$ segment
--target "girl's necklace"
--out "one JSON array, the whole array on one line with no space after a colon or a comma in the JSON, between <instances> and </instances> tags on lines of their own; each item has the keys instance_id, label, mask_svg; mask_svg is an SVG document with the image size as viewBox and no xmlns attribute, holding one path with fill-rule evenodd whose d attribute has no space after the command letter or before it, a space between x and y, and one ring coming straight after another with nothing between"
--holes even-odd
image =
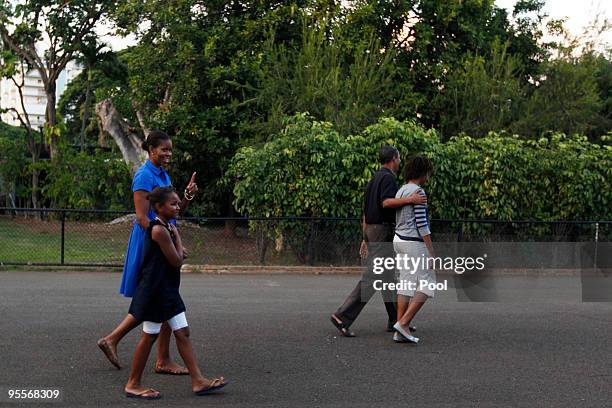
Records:
<instances>
[{"instance_id":1,"label":"girl's necklace","mask_svg":"<svg viewBox=\"0 0 612 408\"><path fill-rule=\"evenodd\" d=\"M157 218L157 215L155 219L159 221L160 221L161 224L165 226L165 227L169 229L169 225L163 221L158 217Z\"/></svg>"}]
</instances>

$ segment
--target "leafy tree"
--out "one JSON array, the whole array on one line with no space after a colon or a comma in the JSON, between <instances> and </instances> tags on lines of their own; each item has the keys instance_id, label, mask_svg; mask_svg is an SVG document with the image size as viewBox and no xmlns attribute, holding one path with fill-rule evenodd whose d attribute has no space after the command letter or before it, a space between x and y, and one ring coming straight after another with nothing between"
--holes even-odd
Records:
<instances>
[{"instance_id":1,"label":"leafy tree","mask_svg":"<svg viewBox=\"0 0 612 408\"><path fill-rule=\"evenodd\" d=\"M396 143L407 155L409 150L423 148L436 141L435 133L425 131L413 123L399 123L393 120L385 120L366 129L363 134L345 137L339 134L329 122L320 122L305 114L297 114L287 120L285 129L260 148L244 147L238 151L227 174L228 179L233 183L236 208L243 214L251 216L277 217L282 216L321 217L359 217L362 206L362 192L369 179L378 166L372 158L377 156L376 150L384 144L410 139L412 143ZM293 249L299 260L312 263L328 254L337 260L339 255L347 257L355 253L355 223L314 225L295 220L275 223L250 223L264 244L259 246L266 249L265 240L275 240L281 236L284 243ZM322 242L316 242L317 233L330 238ZM317 245L317 250L310 253L307 249ZM314 253L320 256L314 260Z\"/></svg>"},{"instance_id":2,"label":"leafy tree","mask_svg":"<svg viewBox=\"0 0 612 408\"><path fill-rule=\"evenodd\" d=\"M0 190L6 197L6 206L17 206L15 200L18 195L16 181L18 177L25 176L29 164L27 158L28 153L25 130L21 128L11 126L0 122L0 151L2 151L2 155L0 159Z\"/></svg>"},{"instance_id":3,"label":"leafy tree","mask_svg":"<svg viewBox=\"0 0 612 408\"><path fill-rule=\"evenodd\" d=\"M99 128L98 118L91 114L96 103L105 99L110 98L123 115L133 119L128 80L128 69L125 59L125 54L130 50L122 51L118 55L106 49L100 44L92 44L87 60L83 59L83 71L68 84L58 103L58 110L65 118L67 129L67 135L72 137L71 143L83 145L88 144L93 145L97 143L102 146L107 145L102 132Z\"/></svg>"},{"instance_id":4,"label":"leafy tree","mask_svg":"<svg viewBox=\"0 0 612 408\"><path fill-rule=\"evenodd\" d=\"M306 110L319 121L329 121L338 135L359 137L381 116L392 115L402 120L418 117L428 127L440 128L445 139L462 131L488 140L488 131L510 130L533 138L546 130L594 130L593 123L605 123L596 120L571 128L556 119L552 108L544 126L538 123L535 108L557 93L552 80L546 84L552 64L542 64L550 54L550 46L541 42L542 0L519 1L511 17L491 0L352 1L341 4L334 1L272 1L212 2L123 0L114 11L113 18L123 32L135 34L139 43L125 53L129 85L121 88L123 96L126 115L137 116L143 129L157 127L171 132L175 141L174 180L186 180L194 169L204 190L190 209L195 214L232 214L232 190L225 176L235 151L244 146L257 147L280 136L285 116ZM586 99L577 106L571 123L591 112L605 112L605 107ZM602 62L595 71L596 84L605 84L605 66ZM568 72L560 76L576 80L587 76ZM458 146L457 161L465 152Z\"/></svg>"},{"instance_id":5,"label":"leafy tree","mask_svg":"<svg viewBox=\"0 0 612 408\"><path fill-rule=\"evenodd\" d=\"M414 85L414 89L421 97L416 106L417 112L422 115L421 120L426 126L439 126L444 111L440 111L431 102L446 85L449 75L460 69L468 53L482 56L485 60L491 57L494 43L508 44L508 55L518 55L522 59L536 62L541 55L537 44L538 33L534 32L536 25L527 23L534 20L533 13L526 14L523 7L516 10L523 22L519 28L514 28L509 21L506 11L495 6L493 0L455 0L442 2L434 0L421 0L412 2L411 12L406 16L406 22L401 38L401 50L399 64L406 68L405 78ZM527 1L533 10L539 10L543 4L538 1ZM522 63L523 68L527 68L526 64Z\"/></svg>"},{"instance_id":6,"label":"leafy tree","mask_svg":"<svg viewBox=\"0 0 612 408\"><path fill-rule=\"evenodd\" d=\"M508 35L508 53L519 59L521 70L525 83L529 83L530 80L541 72L541 62L549 58L553 44L544 41L543 22L549 16L542 10L545 4L545 0L518 0L515 4L513 9L512 16L507 27ZM553 24L558 23L553 19ZM504 37L500 35L500 39Z\"/></svg>"},{"instance_id":7,"label":"leafy tree","mask_svg":"<svg viewBox=\"0 0 612 408\"><path fill-rule=\"evenodd\" d=\"M446 219L483 218L507 220L526 219L554 220L581 219L609 219L610 215L612 168L608 165L612 146L590 143L586 137L555 134L535 140L492 133L480 138L456 135L443 144L435 131L425 129L411 121L401 122L391 118L383 118L357 135L342 138L329 122L317 122L302 113L290 119L282 132L259 149L248 147L238 150L227 175L235 182L236 209L247 216L360 216L363 197L363 189L376 168L377 149L384 144L394 144L404 158L416 153L430 157L434 164L434 175L428 188L431 200L432 216ZM575 175L580 174L580 182L576 181Z\"/></svg>"},{"instance_id":8,"label":"leafy tree","mask_svg":"<svg viewBox=\"0 0 612 408\"><path fill-rule=\"evenodd\" d=\"M29 70L36 70L40 75L44 88L47 102L45 115L46 121L45 130L50 142L51 157L56 158L58 151L60 133L56 111L56 84L58 77L69 61L73 60L83 47L84 40L93 34L95 25L115 2L108 0L73 0L69 1L59 0L21 1L3 0L0 3L0 36L6 48L12 50L16 56L26 64ZM40 56L40 48L44 50Z\"/></svg>"},{"instance_id":9,"label":"leafy tree","mask_svg":"<svg viewBox=\"0 0 612 408\"><path fill-rule=\"evenodd\" d=\"M535 89L523 108L519 119L512 127L513 131L529 137L536 137L549 130L562 132L568 134L586 134L592 131L601 119L600 113L604 107L600 96L597 81L597 67L590 56L586 55L580 57L569 57L556 59L547 62L542 79L537 83Z\"/></svg>"},{"instance_id":10,"label":"leafy tree","mask_svg":"<svg viewBox=\"0 0 612 408\"><path fill-rule=\"evenodd\" d=\"M51 205L58 208L98 208L116 210L124 210L131 207L131 179L128 167L125 162L112 153L97 151L92 155L82 152L76 152L71 149L67 149L54 161L41 162L38 166L48 175L42 192Z\"/></svg>"},{"instance_id":11,"label":"leafy tree","mask_svg":"<svg viewBox=\"0 0 612 408\"><path fill-rule=\"evenodd\" d=\"M599 116L600 121L596 123L590 135L592 139L605 134L612 129L612 54L609 51L605 54L600 54L595 57L594 63L596 67L596 79L598 87L599 96L602 102L601 110Z\"/></svg>"},{"instance_id":12,"label":"leafy tree","mask_svg":"<svg viewBox=\"0 0 612 408\"><path fill-rule=\"evenodd\" d=\"M19 121L23 130L23 145L26 146L31 158L31 202L33 208L39 208L39 173L36 167L42 152L42 140L40 140L38 132L32 125L29 115L26 108L26 82L26 78L27 66L25 62L19 59L13 50L7 49L6 46L0 48L3 52L0 56L0 78L5 78L9 79L17 91L18 95L19 109L15 107L11 107L0 109L0 113L9 112ZM14 154L18 156L8 158L8 163L22 163L21 149L16 150L11 147L16 139L11 139L8 143L6 151L8 155ZM9 177L9 182L13 183L14 179ZM38 212L36 215L41 216Z\"/></svg>"},{"instance_id":13,"label":"leafy tree","mask_svg":"<svg viewBox=\"0 0 612 408\"><path fill-rule=\"evenodd\" d=\"M299 112L308 112L317 119L333 123L341 134L346 135L357 132L374 122L384 113L394 109L397 85L396 70L394 64L395 50L389 48L382 53L380 42L372 37L363 39L349 48L344 47L346 42L339 30L325 19L313 20L307 17L302 20L301 42L294 44L274 43L275 36L273 32L262 50L263 56L258 90L254 100L265 121L258 131L265 139L281 130L284 117Z\"/></svg>"},{"instance_id":14,"label":"leafy tree","mask_svg":"<svg viewBox=\"0 0 612 408\"><path fill-rule=\"evenodd\" d=\"M251 216L307 216L360 217L362 202L362 191L372 175L379 167L376 161L379 147L386 144L396 145L405 158L414 153L427 150L439 141L436 132L425 130L413 122L399 122L393 119L382 119L359 134L346 137L342 137L329 122L321 122L306 114L297 114L287 119L283 130L260 148L246 147L239 150L233 159L227 177L234 181L235 204L239 212Z\"/></svg>"},{"instance_id":15,"label":"leafy tree","mask_svg":"<svg viewBox=\"0 0 612 408\"><path fill-rule=\"evenodd\" d=\"M520 79L521 75L521 68L519 58L507 54L507 46L495 45L491 56L486 61L482 56L469 54L465 58L463 66L453 71L449 76L444 88L434 101L437 110L444 113L440 119L440 131L446 138L460 133L464 133L475 136L483 136L492 130L507 130L519 115L519 110L525 99L525 87Z\"/></svg>"},{"instance_id":16,"label":"leafy tree","mask_svg":"<svg viewBox=\"0 0 612 408\"><path fill-rule=\"evenodd\" d=\"M109 62L114 65L116 62L115 54L107 48L105 51L106 45L99 43L95 36L89 36L83 43L82 47L79 51L80 56L76 59L83 67L82 73L85 78L85 95L82 107L82 114L81 125L79 133L80 137L80 148L82 152L85 147L85 135L87 126L91 116L93 91L92 87L93 77L93 71L95 66L104 62Z\"/></svg>"},{"instance_id":17,"label":"leafy tree","mask_svg":"<svg viewBox=\"0 0 612 408\"><path fill-rule=\"evenodd\" d=\"M259 117L251 106L241 103L253 96L259 73L261 55L260 49L267 36L268 28L274 24L278 41L289 41L298 36L300 28L293 19L311 2L255 1L234 2L220 1L201 3L177 1L124 1L115 11L114 20L124 32L135 33L140 42L125 55L129 70L130 96L143 128L161 128L172 134L175 145L172 173L175 180L187 180L193 170L198 170L198 182L204 187L190 208L191 214L232 214L230 189L220 182L237 147L253 138L253 124Z\"/></svg>"}]
</instances>

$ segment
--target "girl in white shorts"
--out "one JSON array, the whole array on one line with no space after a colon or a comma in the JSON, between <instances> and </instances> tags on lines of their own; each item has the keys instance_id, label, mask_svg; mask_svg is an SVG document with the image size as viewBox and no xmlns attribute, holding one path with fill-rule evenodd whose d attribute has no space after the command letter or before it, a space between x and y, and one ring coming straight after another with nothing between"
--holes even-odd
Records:
<instances>
[{"instance_id":1,"label":"girl in white shorts","mask_svg":"<svg viewBox=\"0 0 612 408\"><path fill-rule=\"evenodd\" d=\"M436 292L430 288L435 287L436 281L436 275L434 269L429 269L425 263L426 258L429 256L429 251L424 242L413 242L403 240L396 235L393 240L394 250L403 260L405 255L409 259L423 259L415 269L411 262L408 268L399 267L398 281L405 284L397 290L397 294L409 298L414 297L417 291L427 295L428 298L433 298Z\"/></svg>"},{"instance_id":2,"label":"girl in white shorts","mask_svg":"<svg viewBox=\"0 0 612 408\"><path fill-rule=\"evenodd\" d=\"M142 386L142 375L152 347L160 331L163 322L167 322L174 334L179 352L188 369L192 384L192 391L197 395L206 395L227 385L222 377L210 379L203 376L198 365L189 336L189 329L185 314L185 306L179 293L180 279L180 270L184 257L182 241L175 226L167 221L178 216L180 200L172 187L157 187L149 194L148 199L157 216L150 224L146 232L143 264L138 274L138 283L132 299L129 312L139 321L143 321L143 333L136 349L129 378L124 390L128 398L147 399L158 399L162 396L157 390Z\"/></svg>"},{"instance_id":3,"label":"girl in white shorts","mask_svg":"<svg viewBox=\"0 0 612 408\"><path fill-rule=\"evenodd\" d=\"M401 343L410 342L415 344L419 342L418 338L411 335L409 329L411 321L422 307L427 299L434 296L434 292L429 287L435 287L436 280L435 271L428 269L427 257L434 258L427 211L427 204L413 204L399 208L396 212L396 220L394 242L395 252L400 255L399 272L400 290L397 291L397 322L394 326L395 332L393 338L395 342ZM406 182L397 192L396 198L405 198L416 191L426 197L425 191L421 187L429 178L433 170L433 165L427 157L415 156L410 159L406 165L404 175ZM407 264L403 263L404 258L408 260Z\"/></svg>"}]
</instances>

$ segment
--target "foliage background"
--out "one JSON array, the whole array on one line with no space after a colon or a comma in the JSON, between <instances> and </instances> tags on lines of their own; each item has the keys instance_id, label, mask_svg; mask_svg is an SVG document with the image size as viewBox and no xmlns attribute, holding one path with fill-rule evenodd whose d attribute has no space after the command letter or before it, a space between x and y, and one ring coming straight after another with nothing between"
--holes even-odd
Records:
<instances>
[{"instance_id":1,"label":"foliage background","mask_svg":"<svg viewBox=\"0 0 612 408\"><path fill-rule=\"evenodd\" d=\"M103 16L121 34L134 36L138 44L115 54L97 38L89 36L76 54L85 68L69 86L59 103L60 155L49 162L44 152L39 163L29 158L22 131L0 127L0 174L5 198L12 190L27 207L36 193L42 206L131 208L129 174L119 162L118 148L101 130L93 111L95 104L108 97L135 128L137 110L143 114L147 128L160 128L172 134L175 150L170 174L180 192L194 170L201 188L190 208L191 215L359 215L363 187L376 168L377 148L384 143L396 143L405 157L414 152L430 155L438 168L431 186L433 216L448 218L610 219L608 135L612 124L612 67L609 47L593 42L592 37L572 38L558 20L544 25L543 0L520 0L511 15L491 0L358 0L343 2L325 0L267 1L119 0ZM39 171L41 191L31 189L32 171ZM593 30L609 30L606 21ZM545 42L544 31L557 35Z\"/></svg>"},{"instance_id":2,"label":"foliage background","mask_svg":"<svg viewBox=\"0 0 612 408\"><path fill-rule=\"evenodd\" d=\"M374 159L381 145L390 144L398 147L405 163L414 154L427 155L435 164L434 174L426 190L429 194L431 217L446 219L487 219L510 220L528 219L549 220L576 219L610 219L612 215L612 185L611 146L591 143L586 137L555 134L535 140L526 140L516 136L506 136L492 132L483 137L455 136L444 143L434 129L427 130L413 121L400 122L392 118L383 118L357 135L342 138L330 123L317 121L304 114L299 114L289 120L285 129L271 141L260 148L244 147L236 155L229 169L238 211L251 216L313 216L360 217L365 185L379 166ZM404 183L398 175L398 183Z\"/></svg>"}]
</instances>

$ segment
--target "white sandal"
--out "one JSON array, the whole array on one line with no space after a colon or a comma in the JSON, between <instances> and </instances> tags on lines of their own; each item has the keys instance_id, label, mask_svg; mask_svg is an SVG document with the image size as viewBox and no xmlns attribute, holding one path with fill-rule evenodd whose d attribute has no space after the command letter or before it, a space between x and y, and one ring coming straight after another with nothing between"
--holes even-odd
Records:
<instances>
[{"instance_id":1,"label":"white sandal","mask_svg":"<svg viewBox=\"0 0 612 408\"><path fill-rule=\"evenodd\" d=\"M416 344L418 344L419 340L420 339L414 336L413 336L402 327L398 321L393 327L397 332L401 335L409 342Z\"/></svg>"}]
</instances>

